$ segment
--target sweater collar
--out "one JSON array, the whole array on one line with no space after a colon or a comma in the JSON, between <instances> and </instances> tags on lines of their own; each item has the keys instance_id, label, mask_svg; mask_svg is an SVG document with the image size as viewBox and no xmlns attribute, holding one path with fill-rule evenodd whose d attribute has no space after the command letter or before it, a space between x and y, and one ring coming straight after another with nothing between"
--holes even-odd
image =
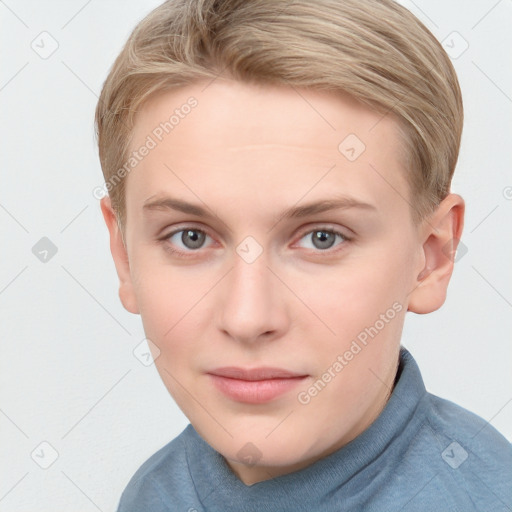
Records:
<instances>
[{"instance_id":1,"label":"sweater collar","mask_svg":"<svg viewBox=\"0 0 512 512\"><path fill-rule=\"evenodd\" d=\"M328 456L298 471L247 486L235 475L222 456L201 438L191 424L185 430L185 444L189 469L199 498L207 510L239 511L242 503L245 511L315 509L331 495L350 480L358 488L354 477L362 477L361 485L365 485L378 476L378 464L372 464L386 452L398 464L403 449L410 441L424 420L426 412L425 400L426 390L418 367L412 356L405 348L401 347L396 383L387 404L374 422L354 440Z\"/></svg>"}]
</instances>

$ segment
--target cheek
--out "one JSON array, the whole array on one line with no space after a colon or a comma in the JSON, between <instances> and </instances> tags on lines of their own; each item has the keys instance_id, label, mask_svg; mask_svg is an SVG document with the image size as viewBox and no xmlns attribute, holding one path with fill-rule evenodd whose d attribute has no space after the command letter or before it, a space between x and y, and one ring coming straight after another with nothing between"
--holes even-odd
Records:
<instances>
[{"instance_id":1,"label":"cheek","mask_svg":"<svg viewBox=\"0 0 512 512\"><path fill-rule=\"evenodd\" d=\"M187 413L190 407L190 398L185 390L192 389L194 383L191 379L191 370L200 351L199 340L195 319L200 309L198 290L188 284L175 269L172 273L169 268L162 272L155 270L140 281L136 289L140 313L145 334L158 348L158 356L155 360L155 365L165 386L180 408Z\"/></svg>"},{"instance_id":2,"label":"cheek","mask_svg":"<svg viewBox=\"0 0 512 512\"><path fill-rule=\"evenodd\" d=\"M345 337L354 335L356 330L366 326L369 322L373 322L397 300L401 297L400 291L402 287L397 282L401 277L398 265L390 266L382 261L366 260L360 257L357 261L343 262L337 267L310 277L303 276L296 281L302 283L297 293L306 305L313 311L339 336Z\"/></svg>"},{"instance_id":3,"label":"cheek","mask_svg":"<svg viewBox=\"0 0 512 512\"><path fill-rule=\"evenodd\" d=\"M209 314L206 309L208 303L207 296L216 282L217 276L206 267L202 270L191 267L173 265L167 262L159 255L150 255L148 251L136 260L133 283L139 309L146 336L158 346L161 352L159 362L170 370L177 371L178 367L176 361L183 361L199 351L200 336L205 330Z\"/></svg>"},{"instance_id":4,"label":"cheek","mask_svg":"<svg viewBox=\"0 0 512 512\"><path fill-rule=\"evenodd\" d=\"M170 337L179 321L186 313L185 306L193 300L193 287L187 284L179 269L174 268L152 258L147 254L137 254L132 261L132 281L135 294L146 336L151 339L152 337L160 343Z\"/></svg>"},{"instance_id":5,"label":"cheek","mask_svg":"<svg viewBox=\"0 0 512 512\"><path fill-rule=\"evenodd\" d=\"M355 258L348 258L328 271L324 270L306 278L303 276L295 281L303 285L296 292L317 316L307 315L313 320L309 325L303 320L305 337L309 339L322 339L322 351L315 350L320 369L329 368L337 357L353 347L353 343L356 339L362 348L344 373L348 379L338 377L337 382L342 382L354 391L361 385L360 374L355 369L361 365L374 368L378 373L381 363L386 366L387 353L392 359L401 333L405 311L404 298L408 291L405 277L408 265L405 257L400 258L394 244L387 246L382 243L367 251L361 251Z\"/></svg>"}]
</instances>

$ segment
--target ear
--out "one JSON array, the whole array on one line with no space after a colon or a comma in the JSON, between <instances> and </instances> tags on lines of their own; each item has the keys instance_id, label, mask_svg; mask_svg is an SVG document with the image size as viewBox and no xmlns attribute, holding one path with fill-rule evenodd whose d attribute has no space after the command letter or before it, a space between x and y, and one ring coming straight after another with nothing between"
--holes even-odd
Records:
<instances>
[{"instance_id":1,"label":"ear","mask_svg":"<svg viewBox=\"0 0 512 512\"><path fill-rule=\"evenodd\" d=\"M110 248L120 283L119 291L119 295L121 302L126 310L134 314L139 314L136 298L133 287L127 251L122 238L122 234L118 224L116 214L112 207L110 197L106 196L100 202L102 213L109 231L110 237Z\"/></svg>"},{"instance_id":2,"label":"ear","mask_svg":"<svg viewBox=\"0 0 512 512\"><path fill-rule=\"evenodd\" d=\"M456 194L449 194L440 204L434 213L424 222L422 238L424 242L422 248L423 267L419 273L409 296L408 311L420 314L430 313L440 308L446 300L447 288L452 274L456 251L462 234L464 219L465 204L463 198Z\"/></svg>"}]
</instances>

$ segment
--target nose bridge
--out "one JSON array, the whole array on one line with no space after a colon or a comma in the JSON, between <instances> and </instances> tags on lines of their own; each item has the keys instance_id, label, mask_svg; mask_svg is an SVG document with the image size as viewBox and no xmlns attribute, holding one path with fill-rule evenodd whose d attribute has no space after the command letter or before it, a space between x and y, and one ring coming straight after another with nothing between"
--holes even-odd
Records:
<instances>
[{"instance_id":1,"label":"nose bridge","mask_svg":"<svg viewBox=\"0 0 512 512\"><path fill-rule=\"evenodd\" d=\"M220 328L232 337L241 341L249 341L256 340L260 334L278 331L282 326L284 312L281 308L276 291L276 278L267 267L268 263L267 255L263 251L254 259L245 257L243 252L239 254L239 247L234 255L233 266L225 281L220 307L221 312L220 319Z\"/></svg>"},{"instance_id":2,"label":"nose bridge","mask_svg":"<svg viewBox=\"0 0 512 512\"><path fill-rule=\"evenodd\" d=\"M233 261L234 267L230 274L230 284L228 292L228 303L232 301L236 312L241 315L251 313L254 317L258 314L264 314L264 310L269 308L271 299L269 298L271 285L270 280L271 274L267 267L267 260L266 255L260 255L255 261L249 262L245 260L237 254Z\"/></svg>"}]
</instances>

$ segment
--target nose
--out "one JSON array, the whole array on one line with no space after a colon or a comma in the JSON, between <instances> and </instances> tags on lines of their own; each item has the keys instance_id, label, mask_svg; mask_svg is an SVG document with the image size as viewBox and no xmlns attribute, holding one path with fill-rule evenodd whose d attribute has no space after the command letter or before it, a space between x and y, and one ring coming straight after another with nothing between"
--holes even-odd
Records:
<instances>
[{"instance_id":1,"label":"nose","mask_svg":"<svg viewBox=\"0 0 512 512\"><path fill-rule=\"evenodd\" d=\"M233 268L223 281L218 304L219 313L218 320L220 329L231 338L242 343L253 343L264 340L271 340L282 336L288 327L289 319L283 285L272 271L268 267L268 262L264 253L255 261L251 263L245 261L235 253L233 260Z\"/></svg>"}]
</instances>

